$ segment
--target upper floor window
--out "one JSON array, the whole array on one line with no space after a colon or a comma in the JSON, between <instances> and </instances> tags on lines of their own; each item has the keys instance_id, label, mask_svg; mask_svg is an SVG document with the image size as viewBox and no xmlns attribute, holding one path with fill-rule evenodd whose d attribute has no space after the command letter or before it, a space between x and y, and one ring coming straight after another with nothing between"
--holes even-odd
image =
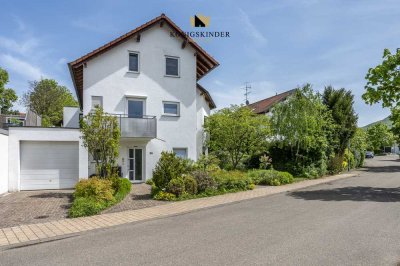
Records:
<instances>
[{"instance_id":1,"label":"upper floor window","mask_svg":"<svg viewBox=\"0 0 400 266\"><path fill-rule=\"evenodd\" d=\"M129 65L128 70L131 72L139 72L139 54L135 52L129 52Z\"/></svg>"},{"instance_id":2,"label":"upper floor window","mask_svg":"<svg viewBox=\"0 0 400 266\"><path fill-rule=\"evenodd\" d=\"M178 116L180 115L179 104L178 102L163 102L163 114L165 115L174 116Z\"/></svg>"},{"instance_id":3,"label":"upper floor window","mask_svg":"<svg viewBox=\"0 0 400 266\"><path fill-rule=\"evenodd\" d=\"M103 105L103 100L102 96L94 96L90 97L92 98L92 110L94 110L96 108L101 107L102 109Z\"/></svg>"},{"instance_id":4,"label":"upper floor window","mask_svg":"<svg viewBox=\"0 0 400 266\"><path fill-rule=\"evenodd\" d=\"M180 77L179 76L179 58L177 57L166 56L166 76Z\"/></svg>"}]
</instances>

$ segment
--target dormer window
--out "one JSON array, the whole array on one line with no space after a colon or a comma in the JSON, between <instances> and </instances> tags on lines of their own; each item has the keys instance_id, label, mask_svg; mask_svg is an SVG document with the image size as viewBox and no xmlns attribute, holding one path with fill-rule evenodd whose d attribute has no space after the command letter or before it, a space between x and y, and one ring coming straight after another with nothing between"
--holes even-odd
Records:
<instances>
[{"instance_id":1,"label":"dormer window","mask_svg":"<svg viewBox=\"0 0 400 266\"><path fill-rule=\"evenodd\" d=\"M138 73L139 71L139 54L136 52L129 52L129 63L128 70L129 72L133 72Z\"/></svg>"},{"instance_id":2,"label":"dormer window","mask_svg":"<svg viewBox=\"0 0 400 266\"><path fill-rule=\"evenodd\" d=\"M175 77L179 77L179 59L178 57L166 56L166 71L165 75L168 76Z\"/></svg>"}]
</instances>

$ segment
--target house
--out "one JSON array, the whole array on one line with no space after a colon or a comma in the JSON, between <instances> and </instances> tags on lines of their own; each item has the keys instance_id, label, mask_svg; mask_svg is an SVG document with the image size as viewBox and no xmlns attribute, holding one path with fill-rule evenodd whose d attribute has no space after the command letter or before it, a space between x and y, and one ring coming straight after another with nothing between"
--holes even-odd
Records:
<instances>
[{"instance_id":1,"label":"house","mask_svg":"<svg viewBox=\"0 0 400 266\"><path fill-rule=\"evenodd\" d=\"M220 64L212 57L164 14L154 19L77 59L68 64L80 107L64 107L64 119L62 128L22 127L10 127L8 136L9 158L9 191L70 188L81 178L86 178L95 172L95 165L87 150L83 147L79 129L79 117L92 111L94 107L101 106L104 111L117 117L121 131L120 151L117 163L121 168L122 176L134 182L142 182L152 177L152 172L163 151L173 151L180 157L197 160L204 150L203 122L215 105L210 93L197 82Z\"/></svg>"},{"instance_id":2,"label":"house","mask_svg":"<svg viewBox=\"0 0 400 266\"><path fill-rule=\"evenodd\" d=\"M8 129L9 126L40 126L41 124L41 117L39 116L34 112L30 110L29 109L27 113L11 114L0 114L0 128L4 129Z\"/></svg>"},{"instance_id":3,"label":"house","mask_svg":"<svg viewBox=\"0 0 400 266\"><path fill-rule=\"evenodd\" d=\"M253 110L256 114L269 114L271 110L272 107L276 104L284 101L291 95L295 92L295 89L294 89L276 95L256 102L249 104L248 107Z\"/></svg>"}]
</instances>

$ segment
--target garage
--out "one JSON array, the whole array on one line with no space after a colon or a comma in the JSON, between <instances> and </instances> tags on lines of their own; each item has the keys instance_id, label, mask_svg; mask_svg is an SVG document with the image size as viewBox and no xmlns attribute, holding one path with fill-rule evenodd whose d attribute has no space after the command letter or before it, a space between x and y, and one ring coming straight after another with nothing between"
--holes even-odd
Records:
<instances>
[{"instance_id":1,"label":"garage","mask_svg":"<svg viewBox=\"0 0 400 266\"><path fill-rule=\"evenodd\" d=\"M73 188L79 178L79 142L75 141L21 141L20 146L20 190L27 190L61 189Z\"/></svg>"}]
</instances>

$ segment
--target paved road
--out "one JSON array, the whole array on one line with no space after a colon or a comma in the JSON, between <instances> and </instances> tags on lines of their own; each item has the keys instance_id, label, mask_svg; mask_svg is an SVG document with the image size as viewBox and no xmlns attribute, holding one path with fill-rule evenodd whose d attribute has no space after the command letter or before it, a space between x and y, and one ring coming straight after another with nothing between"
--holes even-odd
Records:
<instances>
[{"instance_id":1,"label":"paved road","mask_svg":"<svg viewBox=\"0 0 400 266\"><path fill-rule=\"evenodd\" d=\"M5 250L0 253L0 265L395 265L400 262L400 162L397 157L378 157L368 161L368 167L362 171L360 176L337 181L285 194L281 194L218 207L182 215L139 223L130 224L102 230L85 233L81 235L45 243Z\"/></svg>"}]
</instances>

